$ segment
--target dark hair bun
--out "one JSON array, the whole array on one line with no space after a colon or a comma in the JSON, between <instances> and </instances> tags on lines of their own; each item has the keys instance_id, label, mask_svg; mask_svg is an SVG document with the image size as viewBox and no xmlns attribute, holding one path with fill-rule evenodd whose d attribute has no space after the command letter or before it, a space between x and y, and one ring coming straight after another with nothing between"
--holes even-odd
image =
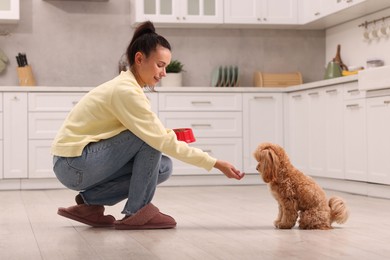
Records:
<instances>
[{"instance_id":1,"label":"dark hair bun","mask_svg":"<svg viewBox=\"0 0 390 260\"><path fill-rule=\"evenodd\" d=\"M155 34L155 28L152 22L151 21L147 21L143 23L142 23L137 27L135 31L131 43L130 41L130 45L132 45L134 41L140 37L145 34Z\"/></svg>"}]
</instances>

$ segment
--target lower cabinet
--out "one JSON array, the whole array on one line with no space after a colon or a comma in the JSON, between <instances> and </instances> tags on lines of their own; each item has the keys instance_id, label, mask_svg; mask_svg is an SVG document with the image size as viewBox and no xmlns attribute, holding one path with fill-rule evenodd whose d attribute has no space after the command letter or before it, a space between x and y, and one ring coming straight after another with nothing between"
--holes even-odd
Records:
<instances>
[{"instance_id":1,"label":"lower cabinet","mask_svg":"<svg viewBox=\"0 0 390 260\"><path fill-rule=\"evenodd\" d=\"M228 161L234 164L238 169L242 169L242 131L243 127L242 112L242 97L241 93L159 93L159 117L166 128L192 128L196 141L189 145L199 148L208 153L215 158ZM181 162L174 159L174 175L203 174L211 174L204 170ZM220 173L215 168L210 173Z\"/></svg>"},{"instance_id":2,"label":"lower cabinet","mask_svg":"<svg viewBox=\"0 0 390 260\"><path fill-rule=\"evenodd\" d=\"M368 147L367 151L368 155L368 181L375 183L390 184L390 159L389 161L390 152L390 96L385 96L383 97L368 98L366 102L367 113L367 131Z\"/></svg>"},{"instance_id":3,"label":"lower cabinet","mask_svg":"<svg viewBox=\"0 0 390 260\"><path fill-rule=\"evenodd\" d=\"M367 181L367 139L366 130L367 126L366 117L366 100L363 95L358 89L356 84L349 84L344 87L344 101L343 105L344 123L344 156L343 156L345 167L345 179L359 181Z\"/></svg>"},{"instance_id":4,"label":"lower cabinet","mask_svg":"<svg viewBox=\"0 0 390 260\"><path fill-rule=\"evenodd\" d=\"M59 93L35 92L33 93L28 93L28 164L28 178L53 178L54 174L52 170L52 157L50 152L51 144L67 115L74 105L76 105L85 93L81 92L74 93L70 92L64 93Z\"/></svg>"},{"instance_id":5,"label":"lower cabinet","mask_svg":"<svg viewBox=\"0 0 390 260\"><path fill-rule=\"evenodd\" d=\"M285 145L291 161L296 167L308 175L329 178L344 179L345 175L344 168L344 131L346 123L344 121L343 106L344 98L343 85L334 85L332 86L290 93L287 98L286 109Z\"/></svg>"},{"instance_id":6,"label":"lower cabinet","mask_svg":"<svg viewBox=\"0 0 390 260\"><path fill-rule=\"evenodd\" d=\"M390 184L390 163L388 150L390 146L390 96L368 97L357 89L357 81L336 85L287 93L253 93L223 92L219 93L185 92L171 92L147 93L153 109L167 128L191 127L197 141L189 145L197 147L219 159L228 161L244 172L256 174L256 162L252 155L259 143L268 142L276 143L285 147L292 163L306 174L321 177L384 184ZM54 179L50 149L52 141L70 110L85 95L86 91L74 92L16 91L0 93L0 179L3 183L26 179ZM204 170L173 159L174 165L174 175L195 175L210 174ZM212 169L211 174L221 174L216 169Z\"/></svg>"},{"instance_id":7,"label":"lower cabinet","mask_svg":"<svg viewBox=\"0 0 390 260\"><path fill-rule=\"evenodd\" d=\"M285 145L286 151L289 155L291 163L297 168L303 172L307 172L308 168L308 157L309 141L308 137L309 133L308 131L309 127L308 115L308 99L306 91L298 91L293 93L289 93L287 98L287 102L285 105L286 109L285 132Z\"/></svg>"},{"instance_id":8,"label":"lower cabinet","mask_svg":"<svg viewBox=\"0 0 390 260\"><path fill-rule=\"evenodd\" d=\"M243 96L243 153L243 171L246 173L257 173L256 169L257 163L253 156L254 151L260 143L267 142L275 143L283 146L283 98L283 93L244 93Z\"/></svg>"},{"instance_id":9,"label":"lower cabinet","mask_svg":"<svg viewBox=\"0 0 390 260\"><path fill-rule=\"evenodd\" d=\"M3 171L3 179L24 178L28 178L28 142L27 135L28 137L27 114L27 93L19 92L8 92L3 94L3 118L4 122L3 129Z\"/></svg>"}]
</instances>

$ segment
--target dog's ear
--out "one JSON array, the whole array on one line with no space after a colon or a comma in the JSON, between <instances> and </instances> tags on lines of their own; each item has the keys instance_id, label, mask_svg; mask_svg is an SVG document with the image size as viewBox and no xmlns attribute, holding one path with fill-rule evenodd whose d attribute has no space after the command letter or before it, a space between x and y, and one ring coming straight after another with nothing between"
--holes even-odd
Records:
<instances>
[{"instance_id":1,"label":"dog's ear","mask_svg":"<svg viewBox=\"0 0 390 260\"><path fill-rule=\"evenodd\" d=\"M272 182L276 180L277 174L279 167L280 163L279 158L274 151L270 148L266 148L257 152L255 157L257 158L259 163L258 170L262 173L263 181L267 183Z\"/></svg>"}]
</instances>

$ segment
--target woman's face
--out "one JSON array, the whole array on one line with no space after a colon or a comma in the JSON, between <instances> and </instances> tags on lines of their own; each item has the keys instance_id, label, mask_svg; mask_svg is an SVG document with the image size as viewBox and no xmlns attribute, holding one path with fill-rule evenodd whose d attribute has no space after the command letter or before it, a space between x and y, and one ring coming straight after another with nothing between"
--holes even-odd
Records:
<instances>
[{"instance_id":1,"label":"woman's face","mask_svg":"<svg viewBox=\"0 0 390 260\"><path fill-rule=\"evenodd\" d=\"M155 86L161 79L161 78L166 76L166 66L170 63L171 59L171 51L168 49L159 45L156 48L156 50L150 53L149 57L146 57L143 53L139 52L136 53L135 58L136 71L135 75L137 80L141 87L148 86Z\"/></svg>"}]
</instances>

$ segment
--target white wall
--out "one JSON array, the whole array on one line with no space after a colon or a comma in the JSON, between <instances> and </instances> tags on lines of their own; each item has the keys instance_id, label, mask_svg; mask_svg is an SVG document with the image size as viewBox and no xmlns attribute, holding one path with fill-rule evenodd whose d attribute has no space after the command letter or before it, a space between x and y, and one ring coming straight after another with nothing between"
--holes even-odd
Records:
<instances>
[{"instance_id":1,"label":"white wall","mask_svg":"<svg viewBox=\"0 0 390 260\"><path fill-rule=\"evenodd\" d=\"M326 63L330 61L335 57L338 43L341 45L341 57L344 63L348 66L362 66L366 67L366 59L379 58L385 61L385 65L390 65L390 37L382 38L368 42L363 37L364 27L358 27L358 25L368 21L379 19L383 17L390 16L390 9L385 9L385 10L353 20L343 24L330 28L326 30ZM390 24L390 19L385 20L389 26Z\"/></svg>"}]
</instances>

